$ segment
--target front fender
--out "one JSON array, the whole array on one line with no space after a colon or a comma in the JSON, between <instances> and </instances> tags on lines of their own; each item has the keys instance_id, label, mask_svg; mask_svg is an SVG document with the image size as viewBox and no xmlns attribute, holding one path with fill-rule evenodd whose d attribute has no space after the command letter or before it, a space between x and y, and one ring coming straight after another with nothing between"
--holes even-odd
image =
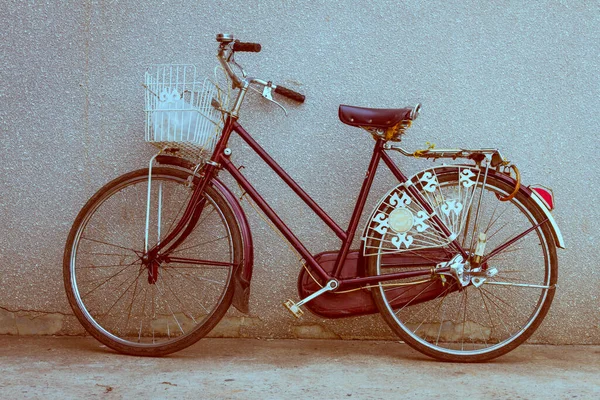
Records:
<instances>
[{"instance_id":1,"label":"front fender","mask_svg":"<svg viewBox=\"0 0 600 400\"><path fill-rule=\"evenodd\" d=\"M233 304L239 311L247 314L249 310L250 285L253 269L253 245L251 231L244 211L234 194L217 178L212 178L211 185L222 194L229 204L234 214L239 227L243 245L243 252L242 265L235 274L235 290L233 300Z\"/></svg>"},{"instance_id":2,"label":"front fender","mask_svg":"<svg viewBox=\"0 0 600 400\"><path fill-rule=\"evenodd\" d=\"M219 192L228 203L235 217L240 230L243 246L242 264L234 271L234 281L235 289L233 299L233 304L240 312L249 313L249 307L250 285L253 269L253 244L251 232L246 215L235 195L228 189L222 181L215 177L210 182L211 186ZM165 155L156 156L156 161L160 164L174 166L193 172L196 166L189 161L178 157Z\"/></svg>"}]
</instances>

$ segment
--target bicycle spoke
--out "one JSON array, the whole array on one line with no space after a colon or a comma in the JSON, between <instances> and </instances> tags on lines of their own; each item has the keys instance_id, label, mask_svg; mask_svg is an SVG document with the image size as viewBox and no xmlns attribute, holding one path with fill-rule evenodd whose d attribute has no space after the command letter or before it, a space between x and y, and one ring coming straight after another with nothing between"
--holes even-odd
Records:
<instances>
[{"instance_id":1,"label":"bicycle spoke","mask_svg":"<svg viewBox=\"0 0 600 400\"><path fill-rule=\"evenodd\" d=\"M93 292L107 283L112 279L116 277L126 270L129 266L126 266L126 267L105 279L104 281L81 297L83 298L86 297ZM88 281L86 282L92 282L99 279L103 278L99 278L94 280Z\"/></svg>"},{"instance_id":2,"label":"bicycle spoke","mask_svg":"<svg viewBox=\"0 0 600 400\"><path fill-rule=\"evenodd\" d=\"M141 337L142 333L143 325L146 315L146 305L148 290L147 286L144 291L144 298L142 304L142 318L140 318L140 327L138 333L138 343L141 343Z\"/></svg>"},{"instance_id":3,"label":"bicycle spoke","mask_svg":"<svg viewBox=\"0 0 600 400\"><path fill-rule=\"evenodd\" d=\"M106 312L107 314L110 313L115 305L124 297L130 287L135 283L136 283L141 274L142 274L143 270L141 270L138 274L130 284L121 294L110 307ZM123 285L123 283L120 284L119 287ZM124 282L128 281L126 279ZM118 287L114 290L118 289Z\"/></svg>"},{"instance_id":4,"label":"bicycle spoke","mask_svg":"<svg viewBox=\"0 0 600 400\"><path fill-rule=\"evenodd\" d=\"M510 258L511 257L507 257L512 253L520 251L525 250L525 247L514 247L514 245L511 245L511 246L505 249L501 252L496 254L493 258L496 262L499 260Z\"/></svg>"},{"instance_id":5,"label":"bicycle spoke","mask_svg":"<svg viewBox=\"0 0 600 400\"><path fill-rule=\"evenodd\" d=\"M198 224L201 224L205 222L216 210L216 208L212 207L212 210L207 214L203 216L201 220L199 220ZM201 200L196 204L198 205L201 201ZM206 206L205 207L206 209Z\"/></svg>"},{"instance_id":6,"label":"bicycle spoke","mask_svg":"<svg viewBox=\"0 0 600 400\"><path fill-rule=\"evenodd\" d=\"M486 231L487 239L487 240L491 240L492 239L505 229L507 227L511 225L511 223L509 220L502 225L496 229L493 233L489 234L488 235Z\"/></svg>"},{"instance_id":7,"label":"bicycle spoke","mask_svg":"<svg viewBox=\"0 0 600 400\"><path fill-rule=\"evenodd\" d=\"M171 287L167 282L166 280L163 280L165 286L181 306L182 313L187 317L189 318L197 325L198 323L194 317L193 314L188 312L187 308L177 295L171 288ZM168 274L170 272L164 271ZM198 298L193 297L196 299Z\"/></svg>"},{"instance_id":8,"label":"bicycle spoke","mask_svg":"<svg viewBox=\"0 0 600 400\"><path fill-rule=\"evenodd\" d=\"M110 243L97 240L85 237L81 237L81 239L88 240L93 242L102 244L131 251L135 253L136 255L140 255L144 253L141 252L133 249L134 248L129 248L117 245Z\"/></svg>"},{"instance_id":9,"label":"bicycle spoke","mask_svg":"<svg viewBox=\"0 0 600 400\"><path fill-rule=\"evenodd\" d=\"M132 296L132 299L127 311L127 318L125 328L126 332L129 325L129 322L131 318L132 315L133 305L138 293L140 293L136 290L138 289L138 279L136 279L136 283L134 288L134 292Z\"/></svg>"},{"instance_id":10,"label":"bicycle spoke","mask_svg":"<svg viewBox=\"0 0 600 400\"><path fill-rule=\"evenodd\" d=\"M182 202L181 200L181 205L178 210L174 217L173 217L171 222L167 230L165 231L166 233L171 232L176 222L180 220L180 215L182 216L184 210L192 196L192 192L190 191L187 196Z\"/></svg>"},{"instance_id":11,"label":"bicycle spoke","mask_svg":"<svg viewBox=\"0 0 600 400\"><path fill-rule=\"evenodd\" d=\"M158 282L155 284L160 295L163 300L166 304L173 317L173 318L176 322L178 327L182 334L186 334L185 333L181 325L174 312L173 312L170 304L166 299L158 283Z\"/></svg>"},{"instance_id":12,"label":"bicycle spoke","mask_svg":"<svg viewBox=\"0 0 600 400\"><path fill-rule=\"evenodd\" d=\"M482 294L488 301L490 303L496 307L493 308L496 315L499 319L504 329L509 336L511 335L511 331L508 328L505 322L503 317L504 313L500 313L497 311L501 309L500 308L488 295L488 294L483 291L484 290L479 289Z\"/></svg>"},{"instance_id":13,"label":"bicycle spoke","mask_svg":"<svg viewBox=\"0 0 600 400\"><path fill-rule=\"evenodd\" d=\"M226 234L225 236L219 237L215 239L195 245L188 247L182 248L178 248L170 252L170 254L175 254L186 250L195 249L199 247L214 243L221 240L229 238Z\"/></svg>"},{"instance_id":14,"label":"bicycle spoke","mask_svg":"<svg viewBox=\"0 0 600 400\"><path fill-rule=\"evenodd\" d=\"M198 305L205 311L207 315L210 314L210 311L204 306L203 301L194 295L193 294L189 294L190 297L198 302ZM177 273L183 277L190 278L192 278L184 274L182 274L177 271L171 271Z\"/></svg>"},{"instance_id":15,"label":"bicycle spoke","mask_svg":"<svg viewBox=\"0 0 600 400\"><path fill-rule=\"evenodd\" d=\"M487 295L492 297L502 304L507 308L505 309L511 309L522 315L523 317L528 318L529 316L521 311L517 308L511 304L497 296L488 290L481 287L478 289L481 290L487 294ZM499 306L496 307L500 308Z\"/></svg>"},{"instance_id":16,"label":"bicycle spoke","mask_svg":"<svg viewBox=\"0 0 600 400\"><path fill-rule=\"evenodd\" d=\"M128 257L138 257L137 254L117 253L109 253L97 252L93 252L79 251L79 254L92 255L109 256Z\"/></svg>"},{"instance_id":17,"label":"bicycle spoke","mask_svg":"<svg viewBox=\"0 0 600 400\"><path fill-rule=\"evenodd\" d=\"M399 308L398 312L402 310L405 307L409 306L412 302L412 301L416 299L423 293L432 286L435 282L436 281L432 281L416 295L405 305L400 309ZM404 293L400 293L400 294L389 301L391 303L392 303L404 295ZM388 290L393 290L392 288ZM384 292L386 291L384 288Z\"/></svg>"},{"instance_id":18,"label":"bicycle spoke","mask_svg":"<svg viewBox=\"0 0 600 400\"><path fill-rule=\"evenodd\" d=\"M438 345L442 330L444 321L445 312L443 312L441 317L440 320L439 326L438 333L436 337L436 341L435 344ZM446 296L444 296L438 304L438 309L441 310L444 302L446 298Z\"/></svg>"},{"instance_id":19,"label":"bicycle spoke","mask_svg":"<svg viewBox=\"0 0 600 400\"><path fill-rule=\"evenodd\" d=\"M125 264L118 264L100 265L82 266L77 269L90 269L107 268L122 267L126 267L135 266L135 260L133 263Z\"/></svg>"},{"instance_id":20,"label":"bicycle spoke","mask_svg":"<svg viewBox=\"0 0 600 400\"><path fill-rule=\"evenodd\" d=\"M413 332L416 333L425 322L429 320L429 317L433 315L436 310L440 310L448 294L448 293L452 286L451 286L439 294L433 299L429 301L432 302L440 298L438 302L428 314L424 317L422 321ZM427 307L422 307L417 314L411 315L412 320L416 320ZM440 333L443 322L443 318L440 322Z\"/></svg>"},{"instance_id":21,"label":"bicycle spoke","mask_svg":"<svg viewBox=\"0 0 600 400\"><path fill-rule=\"evenodd\" d=\"M127 336L128 332L127 328L129 325L130 314L129 313L118 316L115 325L114 331L119 333L123 336ZM137 275L131 283L124 291L119 297L104 314L106 316L110 316L110 311L118 304L120 300L124 298L125 295L135 282L134 293L132 299L132 304L135 299L136 295L136 290L138 286L139 278L142 271L139 272L141 273ZM124 329L121 329L120 321L125 319L126 321Z\"/></svg>"},{"instance_id":22,"label":"bicycle spoke","mask_svg":"<svg viewBox=\"0 0 600 400\"><path fill-rule=\"evenodd\" d=\"M489 235L489 231L504 214L504 213L509 209L505 207L501 213L497 216L496 217L496 213L500 204L496 202L496 204L493 211L491 216L490 217L488 224L485 229L484 232L488 238L489 239L490 237L494 235Z\"/></svg>"},{"instance_id":23,"label":"bicycle spoke","mask_svg":"<svg viewBox=\"0 0 600 400\"><path fill-rule=\"evenodd\" d=\"M490 327L493 332L496 328L490 312L484 295L483 295L482 291L478 289L477 291L480 295L482 300L482 304L483 304L490 322Z\"/></svg>"},{"instance_id":24,"label":"bicycle spoke","mask_svg":"<svg viewBox=\"0 0 600 400\"><path fill-rule=\"evenodd\" d=\"M195 294L190 293L188 296L197 301L198 305L203 308L207 315L211 313L210 312L203 304L203 301L199 298L194 295ZM186 274L179 273L179 271L169 271L169 273L175 273L182 277L186 279L190 279L191 277ZM202 282L201 280L198 281Z\"/></svg>"},{"instance_id":25,"label":"bicycle spoke","mask_svg":"<svg viewBox=\"0 0 600 400\"><path fill-rule=\"evenodd\" d=\"M524 238L532 232L533 232L537 229L544 223L549 220L546 219L540 223L515 236L510 239L506 240L503 244L499 246L494 250L482 259L481 263L483 263L489 259L509 248Z\"/></svg>"},{"instance_id":26,"label":"bicycle spoke","mask_svg":"<svg viewBox=\"0 0 600 400\"><path fill-rule=\"evenodd\" d=\"M436 282L434 281L432 281L429 285L416 295L407 303L401 308L396 311L395 313L396 315L400 312L404 310L404 309L412 304L413 300L415 300L433 284ZM397 296L397 297L390 301L390 303L391 303L401 296ZM450 289L446 289L443 293L447 292Z\"/></svg>"},{"instance_id":27,"label":"bicycle spoke","mask_svg":"<svg viewBox=\"0 0 600 400\"><path fill-rule=\"evenodd\" d=\"M194 279L201 282L207 282L220 285L225 285L225 282L223 282L217 281L194 275L192 276L179 271L177 269L169 268L174 272L180 274L181 276L185 276L189 278L190 279Z\"/></svg>"},{"instance_id":28,"label":"bicycle spoke","mask_svg":"<svg viewBox=\"0 0 600 400\"><path fill-rule=\"evenodd\" d=\"M461 349L464 350L464 345L465 329L467 314L468 293L468 290L464 289L466 290L463 290L464 301L463 316L462 326L461 343Z\"/></svg>"}]
</instances>

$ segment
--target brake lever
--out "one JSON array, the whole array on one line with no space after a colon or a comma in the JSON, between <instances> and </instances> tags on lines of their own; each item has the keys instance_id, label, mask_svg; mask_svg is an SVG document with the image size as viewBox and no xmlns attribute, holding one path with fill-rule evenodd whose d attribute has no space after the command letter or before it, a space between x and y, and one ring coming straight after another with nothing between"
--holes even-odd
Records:
<instances>
[{"instance_id":1,"label":"brake lever","mask_svg":"<svg viewBox=\"0 0 600 400\"><path fill-rule=\"evenodd\" d=\"M246 78L247 77L247 73L246 72L242 66L236 62L234 55L234 54L233 50L231 54L232 56L229 62L230 63L234 64L240 71L242 75L242 78Z\"/></svg>"},{"instance_id":2,"label":"brake lever","mask_svg":"<svg viewBox=\"0 0 600 400\"><path fill-rule=\"evenodd\" d=\"M267 85L265 86L264 87L262 94L263 97L279 106L284 112L287 117L287 111L284 106L272 98L272 82L269 81Z\"/></svg>"}]
</instances>

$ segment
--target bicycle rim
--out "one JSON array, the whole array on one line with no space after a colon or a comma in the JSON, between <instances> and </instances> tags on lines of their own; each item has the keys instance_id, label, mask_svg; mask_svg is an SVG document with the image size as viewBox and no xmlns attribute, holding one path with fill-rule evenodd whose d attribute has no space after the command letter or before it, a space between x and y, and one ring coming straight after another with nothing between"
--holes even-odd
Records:
<instances>
[{"instance_id":1,"label":"bicycle rim","mask_svg":"<svg viewBox=\"0 0 600 400\"><path fill-rule=\"evenodd\" d=\"M373 290L374 297L384 318L393 331L413 347L430 356L447 361L483 361L502 355L515 348L532 334L542 321L552 301L557 272L555 245L547 224L542 224L516 242L487 259L482 268L486 273L474 270L473 275L481 274L484 282L478 286L473 285L473 279L465 286L452 276L435 275L431 278L412 278L399 283L413 284L411 291L381 284ZM419 177L414 181L430 203L469 254L475 253L481 233L486 235L483 260L508 241L543 221L534 202L522 192L510 202L502 202L497 198L511 193L513 188L491 173L486 179L484 171L475 171L477 183L467 190L460 180L461 168L438 174L432 169L436 184L435 191L426 191ZM378 255L369 258L369 269L372 274L383 274L403 270L386 264L385 252L380 251ZM455 254L449 246L440 247L440 252ZM382 239L380 246L386 246Z\"/></svg>"},{"instance_id":2,"label":"bicycle rim","mask_svg":"<svg viewBox=\"0 0 600 400\"><path fill-rule=\"evenodd\" d=\"M81 211L71 231L65 254L65 280L68 297L77 317L89 333L111 348L121 352L137 355L164 355L188 346L207 334L218 322L230 305L233 292L232 275L241 253L239 233L234 217L225 202L214 189L208 187L205 193L206 203L195 228L158 268L158 280L149 279L148 269L142 263L146 222L147 170L139 170L118 178L101 189ZM174 169L154 168L152 182L149 242L150 248L167 234L180 218L191 195L192 190L187 183L188 174Z\"/></svg>"}]
</instances>

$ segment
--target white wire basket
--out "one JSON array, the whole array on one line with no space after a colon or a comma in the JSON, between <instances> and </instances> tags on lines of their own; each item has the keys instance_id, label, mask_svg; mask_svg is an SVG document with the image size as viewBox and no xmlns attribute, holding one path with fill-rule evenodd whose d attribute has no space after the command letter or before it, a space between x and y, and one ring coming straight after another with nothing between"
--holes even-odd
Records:
<instances>
[{"instance_id":1,"label":"white wire basket","mask_svg":"<svg viewBox=\"0 0 600 400\"><path fill-rule=\"evenodd\" d=\"M227 109L229 97L227 92L223 90L212 80L208 79L198 80L195 65L167 65L163 64L150 66L145 73L145 107L146 119L145 140L162 150L171 149L179 156L195 161L209 158L213 151L222 130L223 124L222 112L218 109Z\"/></svg>"}]
</instances>

